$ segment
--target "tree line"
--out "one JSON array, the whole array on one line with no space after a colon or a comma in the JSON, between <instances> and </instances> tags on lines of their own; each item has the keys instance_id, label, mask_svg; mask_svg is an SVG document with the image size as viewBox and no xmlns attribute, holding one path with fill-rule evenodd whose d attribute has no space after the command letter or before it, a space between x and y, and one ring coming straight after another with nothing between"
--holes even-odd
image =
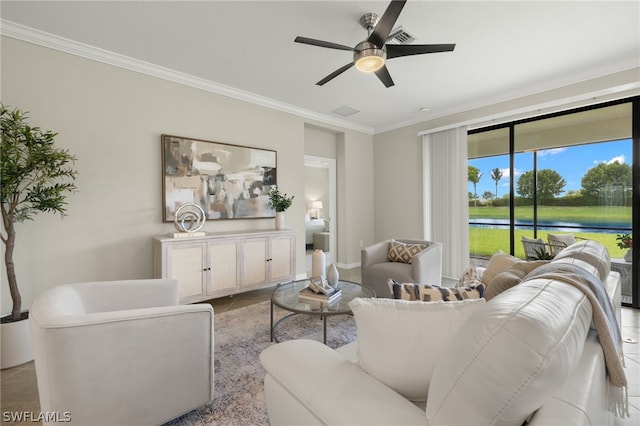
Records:
<instances>
[{"instance_id":1,"label":"tree line","mask_svg":"<svg viewBox=\"0 0 640 426\"><path fill-rule=\"evenodd\" d=\"M581 189L577 191L568 191L564 197L559 197L564 191L567 182L557 171L550 169L544 169L538 170L536 175L537 191L534 187L534 171L528 171L521 174L516 181L516 192L519 198L518 204L527 204L533 202L534 193L536 193L538 204L552 205L564 200L564 205L631 205L632 177L632 166L614 161L607 164L601 163L589 169L581 180ZM482 195L483 200L490 200L494 206L503 204L500 200L508 203L509 193L505 194L501 199L498 194L498 185L504 174L499 168L495 168L488 174L495 183L495 193L486 190ZM469 198L476 206L479 199L477 192L477 185L484 174L477 167L468 165L468 181L473 184L474 192L469 192Z\"/></svg>"}]
</instances>

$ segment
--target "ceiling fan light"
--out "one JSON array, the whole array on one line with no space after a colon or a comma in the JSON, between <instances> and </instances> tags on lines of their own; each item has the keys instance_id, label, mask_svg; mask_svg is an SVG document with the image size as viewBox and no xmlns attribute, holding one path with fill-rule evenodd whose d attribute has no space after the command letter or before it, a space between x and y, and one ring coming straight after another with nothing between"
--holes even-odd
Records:
<instances>
[{"instance_id":1,"label":"ceiling fan light","mask_svg":"<svg viewBox=\"0 0 640 426\"><path fill-rule=\"evenodd\" d=\"M385 63L384 58L380 56L376 56L372 55L373 56L366 56L361 58L356 61L355 66L357 69L363 72L374 72L381 68Z\"/></svg>"},{"instance_id":2,"label":"ceiling fan light","mask_svg":"<svg viewBox=\"0 0 640 426\"><path fill-rule=\"evenodd\" d=\"M376 71L384 66L386 53L385 50L379 48L372 43L364 41L355 47L354 60L355 66L359 71L371 73Z\"/></svg>"}]
</instances>

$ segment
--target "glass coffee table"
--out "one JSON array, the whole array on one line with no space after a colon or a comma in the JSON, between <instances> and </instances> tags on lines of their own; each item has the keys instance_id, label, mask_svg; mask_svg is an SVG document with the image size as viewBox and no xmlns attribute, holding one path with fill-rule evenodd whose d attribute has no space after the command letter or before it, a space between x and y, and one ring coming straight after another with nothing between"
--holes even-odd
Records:
<instances>
[{"instance_id":1,"label":"glass coffee table","mask_svg":"<svg viewBox=\"0 0 640 426\"><path fill-rule=\"evenodd\" d=\"M365 298L377 297L373 289L357 283L341 280L338 283L337 288L343 290L340 298L330 304L326 304L314 301L299 300L299 292L309 286L309 280L307 279L277 285L271 296L271 341L279 342L276 333L278 326L285 320L297 315L308 315L317 316L321 318L323 322L323 343L326 344L327 338L327 317L335 315L347 315L352 314L351 310L347 304L356 297ZM274 306L292 312L274 323Z\"/></svg>"}]
</instances>

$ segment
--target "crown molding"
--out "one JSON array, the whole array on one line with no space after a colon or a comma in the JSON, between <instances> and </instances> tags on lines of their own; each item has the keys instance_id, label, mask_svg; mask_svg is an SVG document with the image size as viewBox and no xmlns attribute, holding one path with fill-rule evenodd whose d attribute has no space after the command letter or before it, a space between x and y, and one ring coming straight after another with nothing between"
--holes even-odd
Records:
<instances>
[{"instance_id":1,"label":"crown molding","mask_svg":"<svg viewBox=\"0 0 640 426\"><path fill-rule=\"evenodd\" d=\"M614 74L635 69L640 69L640 63L636 56L614 64L610 64L594 70L589 70L560 79L550 81L537 85L515 90L476 102L466 104L462 107L445 110L415 119L397 123L383 128L375 128L374 134L377 134L450 116L474 110L512 101L550 91L561 89L570 85L582 83ZM635 82L582 93L571 97L564 97L539 105L533 105L518 109L517 114L527 113L532 114L542 108L550 108L583 101L586 105L601 102L601 98L594 101L594 98L608 96L608 100L617 93L640 88L640 82ZM477 119L478 122L495 120L504 116L513 116L517 112L512 110L492 116Z\"/></svg>"},{"instance_id":2,"label":"crown molding","mask_svg":"<svg viewBox=\"0 0 640 426\"><path fill-rule=\"evenodd\" d=\"M0 35L59 51L128 70L217 94L291 114L328 125L336 126L369 134L374 134L373 128L322 114L252 93L214 82L198 77L119 54L42 31L7 20L3 19L0 22Z\"/></svg>"}]
</instances>

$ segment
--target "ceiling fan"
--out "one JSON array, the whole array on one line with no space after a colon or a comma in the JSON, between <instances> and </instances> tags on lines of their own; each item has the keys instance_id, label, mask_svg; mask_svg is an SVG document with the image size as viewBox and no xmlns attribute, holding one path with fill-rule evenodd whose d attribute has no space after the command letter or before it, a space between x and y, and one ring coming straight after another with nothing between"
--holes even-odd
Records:
<instances>
[{"instance_id":1,"label":"ceiling fan","mask_svg":"<svg viewBox=\"0 0 640 426\"><path fill-rule=\"evenodd\" d=\"M377 14L371 13L363 15L360 19L360 23L368 32L368 39L357 44L354 48L348 46L325 41L298 36L294 41L300 43L340 50L353 51L353 61L336 70L315 84L321 86L338 76L353 66L364 72L374 73L387 88L395 85L385 65L386 60L398 57L431 53L453 51L456 44L410 45L403 45L387 44L387 40L394 25L406 2L407 1L391 1L380 20Z\"/></svg>"}]
</instances>

